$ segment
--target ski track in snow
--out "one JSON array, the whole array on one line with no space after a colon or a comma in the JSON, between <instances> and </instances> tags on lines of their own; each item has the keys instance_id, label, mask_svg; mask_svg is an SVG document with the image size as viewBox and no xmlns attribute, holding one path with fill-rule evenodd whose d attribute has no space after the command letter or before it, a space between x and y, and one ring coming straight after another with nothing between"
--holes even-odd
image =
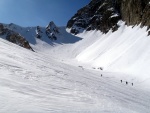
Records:
<instances>
[{"instance_id":1,"label":"ski track in snow","mask_svg":"<svg viewBox=\"0 0 150 113\"><path fill-rule=\"evenodd\" d=\"M73 55L67 54L72 50L74 52L73 56L75 56L90 45L91 41L93 44L97 40L90 41L89 43L87 39L87 45L82 46L81 50L77 50L78 45L82 44L82 41L73 46L67 45L61 45L57 46L50 51L46 51L42 52L42 46L37 47L33 45L33 48L40 51L34 52L30 51L8 42L2 39L0 39L0 98L0 113L150 113L150 90L145 90L142 85L138 85L135 83L133 87L130 82L127 86L125 83L127 81L120 82L120 77L116 77L121 75L121 73L109 72L97 70L90 69L85 67L79 62L73 59L69 59ZM91 33L97 35L94 31ZM63 50L58 51L61 47ZM67 59L64 58L68 55ZM83 34L79 34L80 37ZM121 42L117 44L121 45ZM70 47L70 51L69 51L68 47ZM61 57L57 57L58 54ZM108 51L108 53L112 50ZM101 78L101 74L103 75Z\"/></svg>"}]
</instances>

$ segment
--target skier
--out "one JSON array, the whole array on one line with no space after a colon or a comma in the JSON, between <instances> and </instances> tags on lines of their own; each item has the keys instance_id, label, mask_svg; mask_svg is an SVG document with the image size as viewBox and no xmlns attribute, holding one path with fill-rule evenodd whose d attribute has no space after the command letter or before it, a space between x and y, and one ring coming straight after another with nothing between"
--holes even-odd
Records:
<instances>
[{"instance_id":1,"label":"skier","mask_svg":"<svg viewBox=\"0 0 150 113\"><path fill-rule=\"evenodd\" d=\"M132 85L133 87L133 82Z\"/></svg>"}]
</instances>

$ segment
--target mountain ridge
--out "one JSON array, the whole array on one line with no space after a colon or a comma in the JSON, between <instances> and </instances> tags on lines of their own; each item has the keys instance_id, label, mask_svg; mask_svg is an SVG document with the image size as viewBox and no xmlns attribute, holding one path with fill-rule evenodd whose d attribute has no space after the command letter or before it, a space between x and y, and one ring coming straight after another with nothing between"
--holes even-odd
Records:
<instances>
[{"instance_id":1,"label":"mountain ridge","mask_svg":"<svg viewBox=\"0 0 150 113\"><path fill-rule=\"evenodd\" d=\"M32 47L32 46L37 44L37 39L38 39L48 44L53 46L54 45L58 43L58 44L69 43L74 43L82 39L80 38L72 35L68 33L65 29L65 27L57 27L53 21L51 21L47 26L43 27L39 26L31 27L22 27L12 23L8 24L5 24L1 23L0 26L0 34L1 38L2 38L13 43L30 50L34 51ZM23 45L21 39L22 39L28 44L27 47ZM11 36L11 38L9 37ZM11 32L11 35L10 34Z\"/></svg>"},{"instance_id":2,"label":"mountain ridge","mask_svg":"<svg viewBox=\"0 0 150 113\"><path fill-rule=\"evenodd\" d=\"M123 20L128 26L132 25L133 26L141 24L141 27L146 26L147 26L147 30L149 30L150 26L150 8L149 0L91 0L91 1L89 4L82 8L78 10L76 14L69 20L67 24L67 28L71 29L70 32L74 34L76 34L80 32L80 29L83 29L87 31L92 30L99 30L103 32L103 33L107 33L111 28L114 32L115 31L117 30L119 26L117 25L118 21ZM150 31L148 31L148 35L150 34Z\"/></svg>"}]
</instances>

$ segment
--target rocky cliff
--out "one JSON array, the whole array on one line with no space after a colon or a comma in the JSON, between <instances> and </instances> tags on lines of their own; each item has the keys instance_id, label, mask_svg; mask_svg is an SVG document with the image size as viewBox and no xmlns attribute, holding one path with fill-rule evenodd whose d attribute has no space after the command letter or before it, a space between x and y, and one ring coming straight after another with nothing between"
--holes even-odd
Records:
<instances>
[{"instance_id":1,"label":"rocky cliff","mask_svg":"<svg viewBox=\"0 0 150 113\"><path fill-rule=\"evenodd\" d=\"M44 27L44 31L42 31L40 26L37 26L36 29L36 37L40 39L42 38L43 33L45 33L48 38L52 40L57 40L57 39L56 35L59 34L59 30L57 26L55 25L53 21L51 21L46 27L45 29Z\"/></svg>"},{"instance_id":2,"label":"rocky cliff","mask_svg":"<svg viewBox=\"0 0 150 113\"><path fill-rule=\"evenodd\" d=\"M9 41L20 46L30 50L34 51L27 40L22 36L18 33L6 27L2 24L0 24L0 36Z\"/></svg>"},{"instance_id":3,"label":"rocky cliff","mask_svg":"<svg viewBox=\"0 0 150 113\"><path fill-rule=\"evenodd\" d=\"M79 10L77 12L68 22L67 24L67 28L70 28L71 33L78 34L76 33L80 32L80 29L89 30L100 30L104 33L107 33L111 28L114 32L119 27L117 24L118 21L121 20L125 21L127 25L132 25L141 24L141 28L143 26L148 26L149 29L150 27L150 0L91 0L91 2L87 5Z\"/></svg>"},{"instance_id":4,"label":"rocky cliff","mask_svg":"<svg viewBox=\"0 0 150 113\"><path fill-rule=\"evenodd\" d=\"M122 18L122 20L126 22L128 26L129 25L133 25L140 24L141 22L141 26L150 26L150 0L122 0L120 10Z\"/></svg>"}]
</instances>

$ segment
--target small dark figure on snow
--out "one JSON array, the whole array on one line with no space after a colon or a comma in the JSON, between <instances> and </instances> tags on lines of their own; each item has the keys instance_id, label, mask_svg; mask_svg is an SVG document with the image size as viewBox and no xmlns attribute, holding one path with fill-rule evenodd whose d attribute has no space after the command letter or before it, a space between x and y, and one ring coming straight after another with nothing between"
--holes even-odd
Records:
<instances>
[{"instance_id":1,"label":"small dark figure on snow","mask_svg":"<svg viewBox=\"0 0 150 113\"><path fill-rule=\"evenodd\" d=\"M126 82L126 86L128 84L127 80Z\"/></svg>"},{"instance_id":2,"label":"small dark figure on snow","mask_svg":"<svg viewBox=\"0 0 150 113\"><path fill-rule=\"evenodd\" d=\"M121 82L122 84L122 80L120 80Z\"/></svg>"},{"instance_id":3,"label":"small dark figure on snow","mask_svg":"<svg viewBox=\"0 0 150 113\"><path fill-rule=\"evenodd\" d=\"M133 87L133 82L132 85Z\"/></svg>"},{"instance_id":4,"label":"small dark figure on snow","mask_svg":"<svg viewBox=\"0 0 150 113\"><path fill-rule=\"evenodd\" d=\"M101 76L102 78L102 73Z\"/></svg>"}]
</instances>

